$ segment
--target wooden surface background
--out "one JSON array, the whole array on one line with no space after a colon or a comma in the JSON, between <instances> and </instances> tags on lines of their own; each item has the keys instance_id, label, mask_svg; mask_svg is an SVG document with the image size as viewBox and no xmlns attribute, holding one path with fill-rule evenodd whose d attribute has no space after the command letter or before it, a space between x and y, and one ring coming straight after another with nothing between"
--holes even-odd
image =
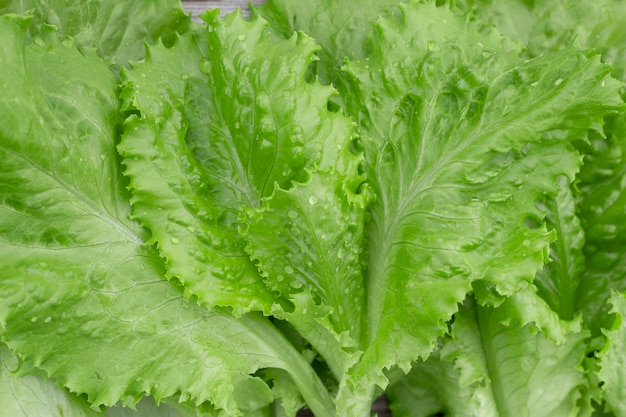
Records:
<instances>
[{"instance_id":1,"label":"wooden surface background","mask_svg":"<svg viewBox=\"0 0 626 417\"><path fill-rule=\"evenodd\" d=\"M207 9L220 8L222 16L233 11L239 6L246 17L249 13L249 9L248 5L251 3L256 5L264 3L266 0L218 0L216 1L184 0L182 1L184 9L188 12L191 12L193 17L196 17ZM373 414L382 417L392 417L385 397L380 397L373 405L372 410ZM307 410L302 410L298 415L298 417L310 417L313 415ZM308 1L306 0L293 0L296 1Z\"/></svg>"},{"instance_id":2,"label":"wooden surface background","mask_svg":"<svg viewBox=\"0 0 626 417\"><path fill-rule=\"evenodd\" d=\"M244 15L248 15L248 3L259 4L264 3L264 0L220 0L209 1L189 0L183 0L183 6L186 11L191 12L193 16L197 16L206 9L220 8L222 16L233 11L238 7L240 7L244 13Z\"/></svg>"}]
</instances>

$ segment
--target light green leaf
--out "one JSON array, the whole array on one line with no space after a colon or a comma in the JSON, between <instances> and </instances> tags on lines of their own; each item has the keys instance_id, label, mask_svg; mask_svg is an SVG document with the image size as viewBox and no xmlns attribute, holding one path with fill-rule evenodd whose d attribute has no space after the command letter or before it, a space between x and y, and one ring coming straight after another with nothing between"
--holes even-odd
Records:
<instances>
[{"instance_id":1,"label":"light green leaf","mask_svg":"<svg viewBox=\"0 0 626 417\"><path fill-rule=\"evenodd\" d=\"M187 124L180 108L185 97L186 81L191 78L208 82L199 65L205 54L203 50L207 45L206 33L199 32L180 37L172 49L159 45L150 48L146 60L122 74L126 80L122 96L126 102L125 107L130 112L139 111L139 116L133 114L127 119L122 141L118 147L126 165L125 175L130 178L130 188L132 192L133 218L138 220L152 231L151 241L157 242L160 253L166 259L167 277L177 277L183 284L186 296L196 295L202 304L229 306L239 315L252 310L270 311L275 297L266 287L253 264L243 250L244 243L237 231L237 214L232 207L221 205L222 198L209 187L209 173L196 160L186 141Z\"/></svg>"},{"instance_id":2,"label":"light green leaf","mask_svg":"<svg viewBox=\"0 0 626 417\"><path fill-rule=\"evenodd\" d=\"M189 142L207 171L216 173L211 176L212 183L238 206L259 207L261 198L272 195L275 183L284 189L289 189L291 181L306 179L305 170L314 166L322 170L333 168L344 173L348 168L340 164L348 161L349 145L354 135L353 126L342 114L328 112L328 103L335 90L305 79L307 69L319 48L306 34L295 34L287 40L280 38L265 20L258 18L249 23L236 14L229 15L223 22L216 11L204 16L209 32L208 58L200 64L209 81L204 89L192 90L187 102L189 119L199 130L190 134Z\"/></svg>"},{"instance_id":3,"label":"light green leaf","mask_svg":"<svg viewBox=\"0 0 626 417\"><path fill-rule=\"evenodd\" d=\"M600 329L610 327L608 312L610 308L608 301L612 291L626 291L626 258L625 254L626 242L624 238L626 234L624 219L626 203L626 167L623 153L626 149L626 117L623 113L618 116L609 119L605 128L607 138L592 138L591 147L580 175L580 186L581 195L579 203L581 223L586 234L584 252L587 261L584 276L577 293L577 308L582 310L586 323L595 335L600 334Z\"/></svg>"},{"instance_id":4,"label":"light green leaf","mask_svg":"<svg viewBox=\"0 0 626 417\"><path fill-rule=\"evenodd\" d=\"M346 59L363 58L368 55L367 35L372 31L373 25L381 15L397 12L397 6L402 0L378 0L362 2L356 8L351 0L315 0L294 2L286 0L270 0L264 4L252 9L253 14L257 14L268 20L274 28L287 38L291 37L296 31L301 31L313 37L322 47L319 53L320 59L315 65L315 72L323 84L327 84L336 80L339 68L343 65Z\"/></svg>"},{"instance_id":5,"label":"light green leaf","mask_svg":"<svg viewBox=\"0 0 626 417\"><path fill-rule=\"evenodd\" d=\"M445 399L450 398L461 397L468 394L458 390L458 376L453 364L439 359L439 352L435 351L429 356L428 360L415 363L410 373L389 386L386 391L390 409L395 417L418 417L447 416L446 412Z\"/></svg>"},{"instance_id":6,"label":"light green leaf","mask_svg":"<svg viewBox=\"0 0 626 417\"><path fill-rule=\"evenodd\" d=\"M44 377L32 375L18 377L15 373L19 365L19 361L5 345L0 345L0 412L2 416L21 417L95 417L99 415L82 399L73 396L66 391L58 387Z\"/></svg>"},{"instance_id":7,"label":"light green leaf","mask_svg":"<svg viewBox=\"0 0 626 417\"><path fill-rule=\"evenodd\" d=\"M608 301L612 307L610 311L615 321L612 326L602 332L606 337L607 341L606 345L598 355L600 368L598 372L598 375L602 383L602 396L606 403L609 410L613 412L615 416L620 417L626 416L626 403L623 402L626 395L626 357L624 354L626 347L626 332L624 326L624 317L626 313L626 299L624 295L620 293L613 293Z\"/></svg>"},{"instance_id":8,"label":"light green leaf","mask_svg":"<svg viewBox=\"0 0 626 417\"><path fill-rule=\"evenodd\" d=\"M186 31L190 24L190 18L184 12L178 0L148 0L139 2L130 0L111 1L91 0L74 1L70 0L49 0L45 1L25 0L7 0L0 3L0 15L12 13L33 16L29 28L29 37L37 38L45 26L52 25L57 29L61 39L72 37L79 48L96 48L104 59L119 65L126 65L131 60L137 60L143 57L145 52L145 42L155 43L161 36L171 40L176 32Z\"/></svg>"},{"instance_id":9,"label":"light green leaf","mask_svg":"<svg viewBox=\"0 0 626 417\"><path fill-rule=\"evenodd\" d=\"M366 275L367 336L363 345L369 348L354 375L371 373L373 369L397 365L407 369L411 361L429 354L447 322L469 290L474 290L480 302L495 304L527 287L547 259L548 248L555 235L542 224L544 214L535 203L556 192L561 175L572 179L580 160L568 141L598 126L606 112L619 107L618 85L606 76L610 69L595 58L573 49L527 61L506 50L504 40L496 34L481 33L473 23L443 7L415 2L401 8L402 16L378 21L370 61L349 62L345 68L347 84L339 86L349 112L356 120L364 137L369 184L378 197L371 207L371 220L366 229L369 259ZM533 228L526 225L529 221L539 225Z\"/></svg>"},{"instance_id":10,"label":"light green leaf","mask_svg":"<svg viewBox=\"0 0 626 417\"><path fill-rule=\"evenodd\" d=\"M581 364L585 356L585 333L570 334L563 344L558 345L532 326L503 325L502 320L508 320L510 313L503 307L494 308L480 307L469 301L455 316L451 336L443 339L443 345L439 352L424 363L418 363L408 376L396 386L389 387L393 411L398 410L400 416L412 415L405 404L427 401L438 403L440 408L433 411L445 411L446 415L483 417L528 416L579 416L579 403L586 380Z\"/></svg>"},{"instance_id":11,"label":"light green leaf","mask_svg":"<svg viewBox=\"0 0 626 417\"><path fill-rule=\"evenodd\" d=\"M20 417L172 417L198 417L207 415L194 408L179 404L167 405L163 403L157 406L152 398L143 398L134 409L118 405L100 412L91 408L84 398L72 394L66 390L57 386L54 382L35 370L26 371L27 365L23 363L3 344L0 348L0 412L3 416Z\"/></svg>"},{"instance_id":12,"label":"light green leaf","mask_svg":"<svg viewBox=\"0 0 626 417\"><path fill-rule=\"evenodd\" d=\"M132 116L127 123L124 139L120 146L131 182L135 217L151 230L162 254L167 260L167 274L181 279L189 294L197 295L201 303L231 307L239 314L252 310L260 310L268 314L275 307L275 290L270 283L270 291L243 249L243 241L238 234L240 214L245 207L260 207L262 199L271 195L276 185L287 190L293 181L306 179L305 169L335 169L341 172L355 170L359 160L350 154L350 144L354 135L352 123L341 114L328 112L327 103L334 89L305 81L306 69L318 47L305 35L286 40L277 36L261 18L248 23L235 13L222 22L216 10L203 16L208 26L205 32L179 38L173 48L152 47L147 60L124 73L126 80L125 95L129 110L141 112L139 117Z\"/></svg>"},{"instance_id":13,"label":"light green leaf","mask_svg":"<svg viewBox=\"0 0 626 417\"><path fill-rule=\"evenodd\" d=\"M585 269L585 261L583 253L584 237L584 232L577 216L574 196L567 179L562 177L558 193L555 198L549 198L546 203L547 209L547 221L549 226L555 230L557 237L556 241L552 244L550 252L550 261L537 275L535 282L539 290L541 297L545 299L553 310L558 313L562 320L572 320L577 313L576 308L577 303L576 298L577 290Z\"/></svg>"},{"instance_id":14,"label":"light green leaf","mask_svg":"<svg viewBox=\"0 0 626 417\"><path fill-rule=\"evenodd\" d=\"M626 32L622 30L626 23L626 2L610 0L588 1L566 0L540 0L536 1L518 0L503 2L488 0L455 0L455 4L463 9L471 9L478 18L495 26L505 34L525 45L530 56L537 56L546 52L563 49L576 42L587 49L594 49L601 53L603 61L613 65L613 76L626 82Z\"/></svg>"},{"instance_id":15,"label":"light green leaf","mask_svg":"<svg viewBox=\"0 0 626 417\"><path fill-rule=\"evenodd\" d=\"M310 173L310 178L305 184L296 184L288 191L277 188L262 209L248 212L246 238L250 241L247 250L258 263L260 270L266 275L268 285L291 305L283 316L321 352L339 381L353 364L355 358L345 352L356 352L362 326L361 319L364 298L361 265L361 256L365 208L363 195L354 194L347 179L336 172L316 172ZM358 184L358 175L352 182Z\"/></svg>"},{"instance_id":16,"label":"light green leaf","mask_svg":"<svg viewBox=\"0 0 626 417\"><path fill-rule=\"evenodd\" d=\"M311 409L321 416L332 416L331 399L308 363L267 319L257 315L247 315L238 320L229 315L206 311L183 297L181 289L163 279L164 265L156 250L147 244L146 232L129 218L130 207L115 148L121 116L116 96L116 79L104 61L94 56L85 56L69 42L60 43L52 33L35 44L26 44L24 32L11 18L0 18L0 37L5 41L0 49L0 84L6 93L0 100L0 264L0 337L19 357L41 369L71 391L84 394L92 405L134 404L147 394L159 399L174 396L196 404L213 403L216 413L230 416L268 405L275 399L266 382L253 374L266 367L286 370Z\"/></svg>"}]
</instances>

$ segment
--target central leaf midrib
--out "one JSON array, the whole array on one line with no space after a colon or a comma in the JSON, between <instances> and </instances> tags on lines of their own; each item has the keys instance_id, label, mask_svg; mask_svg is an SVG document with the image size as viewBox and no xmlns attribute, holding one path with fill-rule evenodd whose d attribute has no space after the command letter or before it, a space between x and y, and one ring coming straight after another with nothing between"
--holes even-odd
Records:
<instances>
[{"instance_id":1,"label":"central leaf midrib","mask_svg":"<svg viewBox=\"0 0 626 417\"><path fill-rule=\"evenodd\" d=\"M480 335L481 347L489 380L486 382L490 387L493 397L498 417L503 417L514 416L507 407L506 402L506 398L498 371L500 368L495 361L495 353L492 348L488 332L488 320L486 308L481 307L475 303L474 307L475 317Z\"/></svg>"},{"instance_id":2,"label":"central leaf midrib","mask_svg":"<svg viewBox=\"0 0 626 417\"><path fill-rule=\"evenodd\" d=\"M556 250L558 251L562 267L558 269L557 273L558 277L559 314L562 319L567 320L572 320L574 313L574 295L576 291L576 285L570 285L570 280L576 279L576 276L570 276L570 270L572 263L564 242L563 236L565 236L563 228L563 220L559 204L554 199L554 208L553 213L555 217L555 222L558 238L556 244Z\"/></svg>"},{"instance_id":3,"label":"central leaf midrib","mask_svg":"<svg viewBox=\"0 0 626 417\"><path fill-rule=\"evenodd\" d=\"M452 152L448 152L445 158L440 160L433 166L428 169L426 175L415 181L416 176L413 176L406 193L404 193L398 201L398 208L395 210L389 210L387 206L383 204L384 232L384 237L378 240L382 242L383 250L374 252L379 255L375 259L382 259L382 262L373 262L371 257L368 264L373 265L382 265L382 271L377 275L369 274L370 278L375 275L376 279L367 279L368 287L366 300L368 300L374 292L379 298L380 292L371 289L371 283L376 282L376 288L384 288L386 280L381 278L386 276L385 272L388 267L389 253L393 245L393 239L397 234L397 232L400 227L406 211L419 196L420 194L437 186L433 183L436 173L452 159L462 152L479 138L483 137L485 132L489 132L496 127L487 130L478 135L474 135L462 146L456 147ZM375 314L370 307L373 303L368 301L368 308L366 309L370 326L368 334L369 339L367 343L371 343L375 338L378 328L380 320L380 314ZM384 300L380 308L380 313L384 308ZM379 268L374 268L374 272ZM389 211L392 215L388 216Z\"/></svg>"},{"instance_id":4,"label":"central leaf midrib","mask_svg":"<svg viewBox=\"0 0 626 417\"><path fill-rule=\"evenodd\" d=\"M385 301L373 303L369 301L375 292L376 299L380 300L380 292L372 291L372 282L376 282L375 289L386 288L386 279L381 279L388 266L388 256L391 246L390 242L396 234L406 210L410 205L423 192L436 186L433 182L436 174L445 166L449 165L453 159L479 140L499 129L500 125L515 126L520 124L518 120L533 119L532 115L542 111L551 100L546 99L524 112L519 112L507 119L499 119L492 122L490 126L483 128L484 116L487 112L487 106L482 112L480 121L472 128L472 133L464 143L448 152L432 166L426 170L424 175L416 181L417 175L413 176L405 194L398 201L399 205L397 210L390 210L383 205L383 213L394 213L390 216L385 215L384 230L384 238L378 239L384 246L382 251L376 252L378 260L384 260L380 262L373 262L371 257L369 261L370 266L382 264L382 272L376 275L369 273L369 277L375 276L375 279L367 279L366 284L366 299L367 305L365 311L369 325L367 341L369 345L375 339L380 321L380 316L384 308ZM517 68L517 66L501 73L489 83L490 87L497 84L498 80ZM553 100L564 93L556 91L551 94L549 98ZM544 125L552 125L555 114L550 119L544 121ZM424 140L427 130L425 126L421 133L422 141ZM372 311L371 305L381 305L376 311ZM420 151L424 153L425 149L420 142ZM438 98L436 94L432 99L433 104ZM531 138L523 143L532 143ZM422 171L421 167L417 167L416 172ZM431 119L427 114L427 124ZM490 100L486 96L485 103ZM419 155L418 161L423 160ZM429 113L433 107L429 106Z\"/></svg>"},{"instance_id":5,"label":"central leaf midrib","mask_svg":"<svg viewBox=\"0 0 626 417\"><path fill-rule=\"evenodd\" d=\"M367 315L367 321L370 325L368 331L368 343L372 343L377 333L381 314L384 309L384 301L380 303L380 308L374 311L370 308L374 303L368 302L373 293L379 294L381 292L370 289L372 282L385 281L375 285L378 289L386 287L385 280L379 278L385 276L384 272L387 268L388 253L393 245L391 241L396 234L405 212L412 202L416 200L420 193L432 188L433 184L427 187L428 183L432 182L437 172L451 160L489 132L497 127L486 128L483 132L476 133L482 125L483 119L481 115L481 121L472 129L475 133L461 146L457 146L450 152L446 153L443 159L439 159L435 165L426 170L426 175L422 176L416 181L417 175L413 175L407 190L399 200L399 206L392 216L384 216L385 220L391 218L390 222L385 221L384 225L385 233L382 241L384 249L378 259L384 259L382 273L377 275L378 279L366 281L367 288L366 297L368 308L364 309ZM419 133L420 139L416 172L422 171L423 155L426 149L425 145L435 106L445 83L442 81L429 103L424 126ZM385 204L382 209L385 214L390 211ZM373 263L370 258L370 265ZM398 167L402 172L402 167Z\"/></svg>"}]
</instances>

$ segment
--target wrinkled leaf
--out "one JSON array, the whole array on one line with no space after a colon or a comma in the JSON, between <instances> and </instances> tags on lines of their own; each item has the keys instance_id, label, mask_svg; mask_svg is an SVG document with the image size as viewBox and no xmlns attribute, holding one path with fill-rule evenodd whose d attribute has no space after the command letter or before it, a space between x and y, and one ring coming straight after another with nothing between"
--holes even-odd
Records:
<instances>
[{"instance_id":1,"label":"wrinkled leaf","mask_svg":"<svg viewBox=\"0 0 626 417\"><path fill-rule=\"evenodd\" d=\"M171 39L176 32L186 31L191 19L184 13L178 0L149 0L140 2L129 0L114 1L86 0L81 1L55 0L38 1L32 0L8 0L0 2L0 15L12 13L31 16L28 32L30 37L37 38L47 26L54 26L58 32L61 39L72 37L79 48L87 49L95 47L104 59L119 65L126 65L131 60L137 60L143 57L145 52L145 42L155 43L162 35L165 39Z\"/></svg>"},{"instance_id":2,"label":"wrinkled leaf","mask_svg":"<svg viewBox=\"0 0 626 417\"><path fill-rule=\"evenodd\" d=\"M338 69L342 66L346 59L363 58L368 55L368 46L367 35L372 31L373 25L380 16L395 12L401 0L378 0L363 2L357 7L349 0L333 0L301 1L297 2L282 0L270 0L262 5L252 9L253 14L257 14L268 20L276 30L286 37L290 37L297 31L301 31L311 36L322 46L319 62L315 63L315 73L324 84L334 82L338 75Z\"/></svg>"},{"instance_id":3,"label":"wrinkled leaf","mask_svg":"<svg viewBox=\"0 0 626 417\"><path fill-rule=\"evenodd\" d=\"M607 344L599 354L599 363L600 369L597 374L602 383L602 396L611 411L618 417L626 416L626 404L623 402L626 394L626 361L623 353L626 346L626 336L623 321L626 310L626 300L623 294L615 293L608 299L613 308L610 311L615 320L612 326L603 332L607 339Z\"/></svg>"},{"instance_id":4,"label":"wrinkled leaf","mask_svg":"<svg viewBox=\"0 0 626 417\"><path fill-rule=\"evenodd\" d=\"M555 235L541 223L545 214L535 203L558 190L561 175L572 179L581 159L568 142L585 134L590 127L597 127L606 111L619 107L618 85L606 77L610 69L600 63L597 57L588 57L573 49L531 60L518 59L516 51L508 52L501 36L481 34L471 21L433 4L401 6L402 16L378 22L370 61L351 61L345 68L347 83L339 87L346 100L347 111L356 119L363 135L371 140L364 142L369 183L378 198L371 206L371 219L366 229L369 259L366 275L367 334L368 348L359 370L381 368L399 364L407 368L410 361L428 355L458 304L472 288L481 302L495 304L527 287L547 259L548 248Z\"/></svg>"},{"instance_id":5,"label":"wrinkled leaf","mask_svg":"<svg viewBox=\"0 0 626 417\"><path fill-rule=\"evenodd\" d=\"M564 344L557 344L531 325L520 327L518 322L511 325L503 325L502 320L508 320L509 313L504 307L492 308L479 306L470 301L456 314L450 337L443 338L439 354L417 364L407 377L389 390L394 415L405 416L413 415L407 404L429 404L433 412L445 412L445 415L497 417L511 416L570 416L579 415L579 401L587 382L581 366L585 353L585 333L570 334Z\"/></svg>"},{"instance_id":6,"label":"wrinkled leaf","mask_svg":"<svg viewBox=\"0 0 626 417\"><path fill-rule=\"evenodd\" d=\"M23 30L9 18L0 18L1 36L7 41L0 53L3 70L1 83L7 92L0 101L1 124L0 165L1 212L0 221L0 336L18 356L39 368L73 392L84 394L91 404L112 406L119 401L133 406L145 395L153 395L157 400L173 396L199 404L211 402L226 415L237 415L239 409L253 410L273 402L273 395L266 382L252 374L263 368L277 367L292 375L296 387L320 415L332 415L330 398L306 361L267 319L254 314L237 320L231 316L205 310L184 299L181 289L163 279L163 262L152 246L147 245L147 233L129 218L128 194L116 153L117 132L121 122L114 75L100 58L82 55L72 44L61 43L51 33L42 44L26 44Z\"/></svg>"}]
</instances>

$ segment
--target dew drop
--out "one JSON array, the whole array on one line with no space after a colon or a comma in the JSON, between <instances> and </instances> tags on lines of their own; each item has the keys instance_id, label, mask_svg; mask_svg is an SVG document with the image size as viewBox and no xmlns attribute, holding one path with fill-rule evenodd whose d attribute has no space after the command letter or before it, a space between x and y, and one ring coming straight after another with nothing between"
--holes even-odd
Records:
<instances>
[{"instance_id":1,"label":"dew drop","mask_svg":"<svg viewBox=\"0 0 626 417\"><path fill-rule=\"evenodd\" d=\"M528 239L527 239L523 241L523 246L528 247L530 247L531 243L532 242Z\"/></svg>"},{"instance_id":2,"label":"dew drop","mask_svg":"<svg viewBox=\"0 0 626 417\"><path fill-rule=\"evenodd\" d=\"M315 205L317 204L319 200L317 196L315 195L313 195L309 197L308 201L311 205Z\"/></svg>"},{"instance_id":3,"label":"dew drop","mask_svg":"<svg viewBox=\"0 0 626 417\"><path fill-rule=\"evenodd\" d=\"M428 49L433 52L436 52L441 50L441 48L437 43L433 41L429 41L428 44Z\"/></svg>"},{"instance_id":4,"label":"dew drop","mask_svg":"<svg viewBox=\"0 0 626 417\"><path fill-rule=\"evenodd\" d=\"M293 274L294 270L291 266L286 266L284 269L285 273L289 274Z\"/></svg>"},{"instance_id":5,"label":"dew drop","mask_svg":"<svg viewBox=\"0 0 626 417\"><path fill-rule=\"evenodd\" d=\"M560 78L558 79L554 82L555 87L556 86L557 86L561 85L564 80L562 78Z\"/></svg>"},{"instance_id":6,"label":"dew drop","mask_svg":"<svg viewBox=\"0 0 626 417\"><path fill-rule=\"evenodd\" d=\"M174 237L170 237L172 238L170 239L173 244L180 244L181 242L181 241L178 237L172 236Z\"/></svg>"},{"instance_id":7,"label":"dew drop","mask_svg":"<svg viewBox=\"0 0 626 417\"><path fill-rule=\"evenodd\" d=\"M53 317L49 316L45 318L44 321L45 323L49 323L52 319L52 318Z\"/></svg>"},{"instance_id":8,"label":"dew drop","mask_svg":"<svg viewBox=\"0 0 626 417\"><path fill-rule=\"evenodd\" d=\"M210 62L207 58L203 58L200 62L200 66L201 70L205 73L209 73L211 70L212 66L211 61Z\"/></svg>"},{"instance_id":9,"label":"dew drop","mask_svg":"<svg viewBox=\"0 0 626 417\"><path fill-rule=\"evenodd\" d=\"M245 41L246 37L247 36L243 34L239 34L237 37L238 40L241 41Z\"/></svg>"},{"instance_id":10,"label":"dew drop","mask_svg":"<svg viewBox=\"0 0 626 417\"><path fill-rule=\"evenodd\" d=\"M295 219L300 215L294 210L290 210L288 213L289 218L294 219Z\"/></svg>"}]
</instances>

